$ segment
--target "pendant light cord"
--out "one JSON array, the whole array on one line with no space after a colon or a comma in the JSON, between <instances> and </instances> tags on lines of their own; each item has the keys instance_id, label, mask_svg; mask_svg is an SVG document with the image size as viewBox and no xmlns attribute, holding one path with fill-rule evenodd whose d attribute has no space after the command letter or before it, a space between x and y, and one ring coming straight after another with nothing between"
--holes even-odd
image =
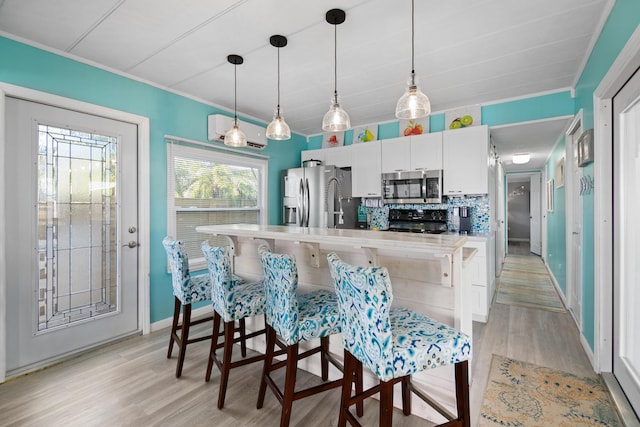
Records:
<instances>
[{"instance_id":1,"label":"pendant light cord","mask_svg":"<svg viewBox=\"0 0 640 427\"><path fill-rule=\"evenodd\" d=\"M277 53L277 74L278 72L277 81L277 92L278 90L277 97L277 116L280 117L280 49L278 46Z\"/></svg>"},{"instance_id":2,"label":"pendant light cord","mask_svg":"<svg viewBox=\"0 0 640 427\"><path fill-rule=\"evenodd\" d=\"M338 99L337 90L337 26L338 25L334 24L334 97L336 104Z\"/></svg>"},{"instance_id":3,"label":"pendant light cord","mask_svg":"<svg viewBox=\"0 0 640 427\"><path fill-rule=\"evenodd\" d=\"M411 35L412 39L411 46L412 66L411 77L411 85L414 86L415 84L415 70L414 55L415 57L414 44L415 35L414 26L414 0L412 0L411 17Z\"/></svg>"},{"instance_id":4,"label":"pendant light cord","mask_svg":"<svg viewBox=\"0 0 640 427\"><path fill-rule=\"evenodd\" d=\"M237 114L237 64L234 64L234 120L236 127L237 125L237 119L238 121Z\"/></svg>"}]
</instances>

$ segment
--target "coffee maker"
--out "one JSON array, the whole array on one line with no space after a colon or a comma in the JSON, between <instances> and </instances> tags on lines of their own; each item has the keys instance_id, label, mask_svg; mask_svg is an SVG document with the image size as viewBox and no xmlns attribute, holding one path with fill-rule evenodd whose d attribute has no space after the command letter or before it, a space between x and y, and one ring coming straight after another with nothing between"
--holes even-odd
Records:
<instances>
[{"instance_id":1,"label":"coffee maker","mask_svg":"<svg viewBox=\"0 0 640 427\"><path fill-rule=\"evenodd\" d=\"M466 234L471 232L471 208L467 206L460 206L459 209L459 229L460 233Z\"/></svg>"}]
</instances>

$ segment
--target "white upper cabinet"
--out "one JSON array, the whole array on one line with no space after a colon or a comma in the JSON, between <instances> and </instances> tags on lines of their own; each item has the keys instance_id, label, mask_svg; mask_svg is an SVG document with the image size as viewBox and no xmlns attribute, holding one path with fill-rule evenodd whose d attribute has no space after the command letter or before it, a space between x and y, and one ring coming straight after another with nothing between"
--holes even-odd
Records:
<instances>
[{"instance_id":1,"label":"white upper cabinet","mask_svg":"<svg viewBox=\"0 0 640 427\"><path fill-rule=\"evenodd\" d=\"M411 149L410 151L411 169L438 170L443 169L443 136L441 132L410 136L410 143Z\"/></svg>"},{"instance_id":2,"label":"white upper cabinet","mask_svg":"<svg viewBox=\"0 0 640 427\"><path fill-rule=\"evenodd\" d=\"M338 167L352 167L352 149L353 145L349 145L347 146L342 146L329 148L325 149L324 158L324 165L334 165Z\"/></svg>"},{"instance_id":3,"label":"white upper cabinet","mask_svg":"<svg viewBox=\"0 0 640 427\"><path fill-rule=\"evenodd\" d=\"M381 145L380 141L370 141L372 142L353 144L351 145L352 161L352 197L381 197Z\"/></svg>"},{"instance_id":4,"label":"white upper cabinet","mask_svg":"<svg viewBox=\"0 0 640 427\"><path fill-rule=\"evenodd\" d=\"M443 132L443 195L450 195L488 194L489 168L488 162L489 154L489 128L485 125L452 130Z\"/></svg>"},{"instance_id":5,"label":"white upper cabinet","mask_svg":"<svg viewBox=\"0 0 640 427\"><path fill-rule=\"evenodd\" d=\"M422 169L427 170L435 170L443 168L442 148L442 132L432 133L387 139L381 141L382 173Z\"/></svg>"},{"instance_id":6,"label":"white upper cabinet","mask_svg":"<svg viewBox=\"0 0 640 427\"><path fill-rule=\"evenodd\" d=\"M400 171L411 170L411 150L410 137L399 137L381 140L381 173L390 173Z\"/></svg>"}]
</instances>

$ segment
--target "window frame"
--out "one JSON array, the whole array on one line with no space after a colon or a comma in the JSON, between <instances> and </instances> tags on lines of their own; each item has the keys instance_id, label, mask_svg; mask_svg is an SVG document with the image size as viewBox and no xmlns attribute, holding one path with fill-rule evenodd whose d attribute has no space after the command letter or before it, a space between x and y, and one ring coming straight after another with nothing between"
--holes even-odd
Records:
<instances>
[{"instance_id":1,"label":"window frame","mask_svg":"<svg viewBox=\"0 0 640 427\"><path fill-rule=\"evenodd\" d=\"M226 153L215 149L218 147L194 147L172 141L168 141L166 150L167 154L167 235L176 237L177 227L177 215L179 211L190 212L198 211L207 212L254 211L258 212L258 223L263 225L267 223L268 208L267 204L268 198L268 160L237 154ZM254 168L259 170L257 208L176 208L175 201L175 157L189 158L199 161L204 161L242 167ZM189 254L189 267L191 271L203 270L207 268L206 262L203 255L199 254Z\"/></svg>"}]
</instances>

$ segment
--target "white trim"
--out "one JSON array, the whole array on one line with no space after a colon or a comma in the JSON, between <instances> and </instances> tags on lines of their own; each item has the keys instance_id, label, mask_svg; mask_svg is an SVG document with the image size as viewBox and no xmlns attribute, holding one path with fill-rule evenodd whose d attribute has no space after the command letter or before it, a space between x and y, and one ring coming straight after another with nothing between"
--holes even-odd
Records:
<instances>
[{"instance_id":1,"label":"white trim","mask_svg":"<svg viewBox=\"0 0 640 427\"><path fill-rule=\"evenodd\" d=\"M613 329L612 325L613 307L613 299L611 282L613 267L612 194L612 157L611 152L612 142L612 98L640 66L640 27L637 27L593 94L594 110L594 151L595 157L594 170L596 186L594 190L594 300L594 371L599 372L611 372L613 364Z\"/></svg>"},{"instance_id":2,"label":"white trim","mask_svg":"<svg viewBox=\"0 0 640 427\"><path fill-rule=\"evenodd\" d=\"M604 27L615 4L615 0L608 0L604 10L595 28L595 30L590 40L582 60L572 84L572 97L575 97L575 89L582 75L590 57L593 49L599 38Z\"/></svg>"},{"instance_id":3,"label":"white trim","mask_svg":"<svg viewBox=\"0 0 640 427\"><path fill-rule=\"evenodd\" d=\"M492 101L484 102L480 104L482 107L504 103L515 101L523 100L533 98L566 92L570 92L574 89L571 87L562 88L539 92L508 98ZM451 110L448 109L444 111Z\"/></svg>"},{"instance_id":4,"label":"white trim","mask_svg":"<svg viewBox=\"0 0 640 427\"><path fill-rule=\"evenodd\" d=\"M148 118L84 102L6 83L0 82L0 158L4 160L5 134L4 130L5 118L5 98L9 96L83 112L135 124L138 126L138 178L139 182L138 201L138 236L140 244L139 251L138 286L138 327L144 335L150 332L150 284L149 280L150 262L150 209L149 204L150 196L149 159L150 139ZM6 373L6 323L5 312L6 297L5 258L4 254L5 244L4 240L0 238L0 371L0 382L4 381ZM4 165L0 161L0 203L4 203ZM4 229L4 210L0 204L0 229Z\"/></svg>"},{"instance_id":5,"label":"white trim","mask_svg":"<svg viewBox=\"0 0 640 427\"><path fill-rule=\"evenodd\" d=\"M226 146L224 144L215 142L210 142L208 143L167 134L165 134L164 137L167 143L171 141L182 142L195 145L204 147L210 149L221 150L230 152L242 155L250 156L262 159L270 159L270 156L263 154L250 152Z\"/></svg>"},{"instance_id":6,"label":"white trim","mask_svg":"<svg viewBox=\"0 0 640 427\"><path fill-rule=\"evenodd\" d=\"M568 115L552 117L548 118L533 120L521 122L517 122L493 126L489 126L489 130L497 129L533 124L543 123L547 122L556 121L567 120L576 116L572 114L573 115Z\"/></svg>"}]
</instances>

